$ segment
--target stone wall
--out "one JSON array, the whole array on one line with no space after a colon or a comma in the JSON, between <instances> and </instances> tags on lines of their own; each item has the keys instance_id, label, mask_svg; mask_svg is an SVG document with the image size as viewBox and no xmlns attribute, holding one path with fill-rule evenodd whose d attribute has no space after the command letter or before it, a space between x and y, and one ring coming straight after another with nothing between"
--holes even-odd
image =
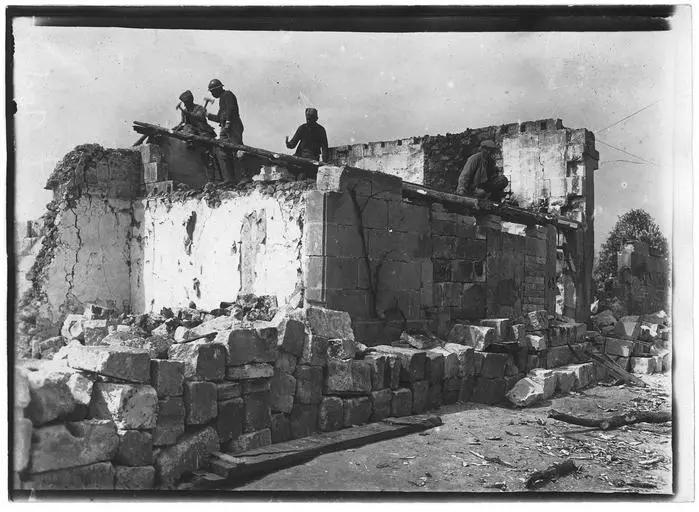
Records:
<instances>
[{"instance_id":1,"label":"stone wall","mask_svg":"<svg viewBox=\"0 0 699 512\"><path fill-rule=\"evenodd\" d=\"M628 313L632 315L650 313L660 310L668 310L668 274L669 268L668 259L650 250L646 243L638 241L625 244L617 256L617 272L615 296L622 300Z\"/></svg>"}]
</instances>

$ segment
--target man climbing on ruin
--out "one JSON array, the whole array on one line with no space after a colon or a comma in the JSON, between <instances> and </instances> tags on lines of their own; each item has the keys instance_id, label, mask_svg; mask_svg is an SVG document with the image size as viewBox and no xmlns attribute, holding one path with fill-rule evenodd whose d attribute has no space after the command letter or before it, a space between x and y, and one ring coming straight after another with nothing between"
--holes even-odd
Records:
<instances>
[{"instance_id":1,"label":"man climbing on ruin","mask_svg":"<svg viewBox=\"0 0 699 512\"><path fill-rule=\"evenodd\" d=\"M214 129L208 124L207 117L207 113L205 107L194 103L194 99L191 91L187 90L179 96L180 101L184 104L184 108L178 105L181 115L181 122L175 130L183 133L208 137L215 138L216 135Z\"/></svg>"},{"instance_id":2,"label":"man climbing on ruin","mask_svg":"<svg viewBox=\"0 0 699 512\"><path fill-rule=\"evenodd\" d=\"M208 119L219 123L220 128L219 140L236 144L243 144L243 133L244 127L240 117L237 99L235 95L230 91L224 89L221 81L217 79L213 79L209 82L208 89L213 96L219 100L219 110L217 114L207 114ZM235 183L239 183L243 181L242 170L239 170L236 161L236 157L228 151L224 151L222 157L224 165L224 183L230 184Z\"/></svg>"},{"instance_id":3,"label":"man climbing on ruin","mask_svg":"<svg viewBox=\"0 0 699 512\"><path fill-rule=\"evenodd\" d=\"M285 140L287 148L292 149L298 145L295 155L301 157L324 162L328 162L328 142L326 132L323 126L317 123L318 117L317 109L308 107L305 111L306 123L300 125L290 141L287 135Z\"/></svg>"},{"instance_id":4,"label":"man climbing on ruin","mask_svg":"<svg viewBox=\"0 0 699 512\"><path fill-rule=\"evenodd\" d=\"M479 151L473 155L469 157L460 174L456 191L457 194L471 196L479 198L489 199L494 202L501 202L505 196L504 190L508 186L509 182L504 175L499 174L494 161L493 154L496 150L496 146L494 142L490 140L480 142Z\"/></svg>"}]
</instances>

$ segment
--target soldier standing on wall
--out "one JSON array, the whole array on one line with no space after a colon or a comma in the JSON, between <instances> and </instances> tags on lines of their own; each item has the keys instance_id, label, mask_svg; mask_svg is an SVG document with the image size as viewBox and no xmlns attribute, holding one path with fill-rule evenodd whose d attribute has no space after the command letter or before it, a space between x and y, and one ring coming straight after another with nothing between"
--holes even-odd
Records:
<instances>
[{"instance_id":1,"label":"soldier standing on wall","mask_svg":"<svg viewBox=\"0 0 699 512\"><path fill-rule=\"evenodd\" d=\"M504 175L499 174L494 162L493 154L496 149L495 143L490 140L480 142L479 151L473 155L469 157L460 174L456 193L460 195L465 195L489 199L495 202L501 202L505 195L504 189L509 185L508 179Z\"/></svg>"},{"instance_id":2,"label":"soldier standing on wall","mask_svg":"<svg viewBox=\"0 0 699 512\"><path fill-rule=\"evenodd\" d=\"M219 99L219 109L218 114L207 114L208 119L219 123L221 128L219 136L219 140L242 145L243 141L242 137L244 128L240 117L237 99L235 95L230 91L224 90L223 85L219 79L213 79L209 82L208 89L214 97ZM238 167L235 156L224 150L222 158L224 165L224 183L229 184L241 182L243 177L241 172L236 172Z\"/></svg>"},{"instance_id":3,"label":"soldier standing on wall","mask_svg":"<svg viewBox=\"0 0 699 512\"><path fill-rule=\"evenodd\" d=\"M285 141L287 148L292 149L298 145L295 155L300 157L327 162L328 156L328 143L326 131L321 125L317 123L318 115L316 108L307 108L305 111L306 123L300 125L291 140L287 137Z\"/></svg>"},{"instance_id":4,"label":"soldier standing on wall","mask_svg":"<svg viewBox=\"0 0 699 512\"><path fill-rule=\"evenodd\" d=\"M208 123L206 109L202 106L194 103L194 99L191 91L187 90L179 96L180 101L184 104L184 109L178 104L178 108L181 112L181 124L175 129L183 133L208 137L214 138L216 134L214 130Z\"/></svg>"}]
</instances>

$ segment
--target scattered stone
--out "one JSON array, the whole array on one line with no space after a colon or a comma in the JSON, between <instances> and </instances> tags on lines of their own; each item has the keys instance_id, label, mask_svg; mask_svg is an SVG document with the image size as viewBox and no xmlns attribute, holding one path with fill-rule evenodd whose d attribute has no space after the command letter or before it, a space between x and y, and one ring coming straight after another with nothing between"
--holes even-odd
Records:
<instances>
[{"instance_id":1,"label":"scattered stone","mask_svg":"<svg viewBox=\"0 0 699 512\"><path fill-rule=\"evenodd\" d=\"M84 320L82 325L84 334L84 345L97 345L101 344L103 339L108 335L107 320L105 319L93 319L89 320Z\"/></svg>"},{"instance_id":2,"label":"scattered stone","mask_svg":"<svg viewBox=\"0 0 699 512\"><path fill-rule=\"evenodd\" d=\"M91 464L95 462L111 460L116 453L119 445L119 439L115 425L112 421L91 419L75 422L46 426L34 429L32 440L31 454L29 468L29 473L36 473Z\"/></svg>"},{"instance_id":3,"label":"scattered stone","mask_svg":"<svg viewBox=\"0 0 699 512\"><path fill-rule=\"evenodd\" d=\"M317 404L309 405L299 404L295 404L290 415L291 432L293 439L310 436L318 430L318 410L319 408Z\"/></svg>"},{"instance_id":4,"label":"scattered stone","mask_svg":"<svg viewBox=\"0 0 699 512\"><path fill-rule=\"evenodd\" d=\"M333 396L324 396L319 407L319 427L322 432L333 431L341 429L343 427L344 419L344 404L342 398Z\"/></svg>"},{"instance_id":5,"label":"scattered stone","mask_svg":"<svg viewBox=\"0 0 699 512\"><path fill-rule=\"evenodd\" d=\"M141 348L148 351L151 358L154 359L164 359L168 357L170 347L175 344L174 339L167 335L151 335L145 339Z\"/></svg>"},{"instance_id":6,"label":"scattered stone","mask_svg":"<svg viewBox=\"0 0 699 512\"><path fill-rule=\"evenodd\" d=\"M510 335L511 321L509 318L499 318L495 319L484 319L479 322L481 326L493 328L495 338L495 342L500 342L509 339Z\"/></svg>"},{"instance_id":7,"label":"scattered stone","mask_svg":"<svg viewBox=\"0 0 699 512\"><path fill-rule=\"evenodd\" d=\"M425 379L431 384L441 383L444 378L445 364L445 358L443 354L429 349L426 353L427 361L425 375Z\"/></svg>"},{"instance_id":8,"label":"scattered stone","mask_svg":"<svg viewBox=\"0 0 699 512\"><path fill-rule=\"evenodd\" d=\"M150 379L150 357L148 352L144 350L125 347L111 346L78 346L72 348L68 356L68 365L74 368L91 372L132 382L148 383Z\"/></svg>"},{"instance_id":9,"label":"scattered stone","mask_svg":"<svg viewBox=\"0 0 699 512\"><path fill-rule=\"evenodd\" d=\"M343 410L344 416L343 423L344 427L350 427L354 425L361 425L367 423L372 413L372 403L369 397L358 397L354 398L348 398L343 400Z\"/></svg>"},{"instance_id":10,"label":"scattered stone","mask_svg":"<svg viewBox=\"0 0 699 512\"><path fill-rule=\"evenodd\" d=\"M652 357L631 357L630 362L631 372L638 374L651 374L656 372L655 359Z\"/></svg>"},{"instance_id":11,"label":"scattered stone","mask_svg":"<svg viewBox=\"0 0 699 512\"><path fill-rule=\"evenodd\" d=\"M270 402L272 411L290 413L293 407L295 393L296 391L296 380L293 376L283 372L276 370L270 381Z\"/></svg>"},{"instance_id":12,"label":"scattered stone","mask_svg":"<svg viewBox=\"0 0 699 512\"><path fill-rule=\"evenodd\" d=\"M112 420L121 429L150 429L155 427L156 423L158 400L156 390L149 385L122 384L103 382L99 382L94 385L91 401L89 407L89 413L91 417Z\"/></svg>"},{"instance_id":13,"label":"scattered stone","mask_svg":"<svg viewBox=\"0 0 699 512\"><path fill-rule=\"evenodd\" d=\"M198 381L187 381L184 386L184 395L185 421L187 425L202 425L217 416L217 391L216 384L212 382Z\"/></svg>"},{"instance_id":14,"label":"scattered stone","mask_svg":"<svg viewBox=\"0 0 699 512\"><path fill-rule=\"evenodd\" d=\"M159 398L170 396L181 396L183 393L183 388L185 365L182 361L162 359L153 359L151 362L151 384L155 389Z\"/></svg>"},{"instance_id":15,"label":"scattered stone","mask_svg":"<svg viewBox=\"0 0 699 512\"><path fill-rule=\"evenodd\" d=\"M217 403L218 411L216 418L216 428L221 443L227 442L240 436L243 432L243 420L245 412L245 405L242 398L233 398L228 400L220 401Z\"/></svg>"},{"instance_id":16,"label":"scattered stone","mask_svg":"<svg viewBox=\"0 0 699 512\"><path fill-rule=\"evenodd\" d=\"M327 361L327 356L329 340L323 337L315 335L308 335L305 339L302 355L299 360L299 364L315 366L324 366Z\"/></svg>"},{"instance_id":17,"label":"scattered stone","mask_svg":"<svg viewBox=\"0 0 699 512\"><path fill-rule=\"evenodd\" d=\"M242 391L240 383L236 382L225 382L216 384L217 392L217 401L224 401L232 399L241 397Z\"/></svg>"},{"instance_id":18,"label":"scattered stone","mask_svg":"<svg viewBox=\"0 0 699 512\"><path fill-rule=\"evenodd\" d=\"M475 351L475 374L488 379L501 378L505 376L505 369L509 358L508 354L483 352Z\"/></svg>"},{"instance_id":19,"label":"scattered stone","mask_svg":"<svg viewBox=\"0 0 699 512\"><path fill-rule=\"evenodd\" d=\"M527 330L536 331L543 331L549 328L549 323L548 312L545 310L535 310L527 313L525 317L525 323Z\"/></svg>"},{"instance_id":20,"label":"scattered stone","mask_svg":"<svg viewBox=\"0 0 699 512\"><path fill-rule=\"evenodd\" d=\"M643 341L655 342L659 340L661 336L660 331L660 326L657 324L653 324L643 321L642 321L640 326L639 339Z\"/></svg>"},{"instance_id":21,"label":"scattered stone","mask_svg":"<svg viewBox=\"0 0 699 512\"><path fill-rule=\"evenodd\" d=\"M266 428L256 432L252 432L243 434L236 439L231 440L226 450L231 453L240 453L270 445L272 442L270 429Z\"/></svg>"},{"instance_id":22,"label":"scattered stone","mask_svg":"<svg viewBox=\"0 0 699 512\"><path fill-rule=\"evenodd\" d=\"M252 364L247 364L240 366L231 366L226 368L226 379L231 380L264 379L273 377L274 373L274 369L270 364L262 363L254 363Z\"/></svg>"},{"instance_id":23,"label":"scattered stone","mask_svg":"<svg viewBox=\"0 0 699 512\"><path fill-rule=\"evenodd\" d=\"M519 380L509 392L507 392L506 397L512 404L518 407L526 407L544 399L543 385L538 381L536 381L528 377Z\"/></svg>"},{"instance_id":24,"label":"scattered stone","mask_svg":"<svg viewBox=\"0 0 699 512\"><path fill-rule=\"evenodd\" d=\"M625 340L637 340L640 334L640 322L638 316L624 316L615 324L614 333L615 337Z\"/></svg>"},{"instance_id":25,"label":"scattered stone","mask_svg":"<svg viewBox=\"0 0 699 512\"><path fill-rule=\"evenodd\" d=\"M174 339L176 343L181 343L188 339L187 335L189 331L189 329L183 326L178 326L175 330L173 335L173 339Z\"/></svg>"},{"instance_id":26,"label":"scattered stone","mask_svg":"<svg viewBox=\"0 0 699 512\"><path fill-rule=\"evenodd\" d=\"M547 337L545 333L530 333L525 335L526 342L526 346L530 348L535 351L540 351L544 350L548 348Z\"/></svg>"},{"instance_id":27,"label":"scattered stone","mask_svg":"<svg viewBox=\"0 0 699 512\"><path fill-rule=\"evenodd\" d=\"M431 349L439 345L438 339L423 333L411 333L407 331L403 331L401 334L400 340L405 343L416 349L421 350Z\"/></svg>"},{"instance_id":28,"label":"scattered stone","mask_svg":"<svg viewBox=\"0 0 699 512\"><path fill-rule=\"evenodd\" d=\"M624 340L613 338L605 338L605 353L614 356L629 357L632 355L634 347L634 342L630 340Z\"/></svg>"},{"instance_id":29,"label":"scattered stone","mask_svg":"<svg viewBox=\"0 0 699 512\"><path fill-rule=\"evenodd\" d=\"M185 433L185 410L183 397L169 397L158 401L158 413L156 425L153 431L152 436L153 446L171 445L176 443L178 438Z\"/></svg>"},{"instance_id":30,"label":"scattered stone","mask_svg":"<svg viewBox=\"0 0 699 512\"><path fill-rule=\"evenodd\" d=\"M322 367L301 365L296 368L295 374L296 382L296 386L295 401L301 404L318 404L322 400L323 380L323 371Z\"/></svg>"},{"instance_id":31,"label":"scattered stone","mask_svg":"<svg viewBox=\"0 0 699 512\"><path fill-rule=\"evenodd\" d=\"M387 356L379 354L371 353L365 356L364 359L370 368L371 382L371 389L374 390L389 388L391 384L390 379L390 369L387 370Z\"/></svg>"},{"instance_id":32,"label":"scattered stone","mask_svg":"<svg viewBox=\"0 0 699 512\"><path fill-rule=\"evenodd\" d=\"M555 393L557 385L557 378L555 373L551 370L539 368L535 368L530 371L527 376L528 378L541 385L543 394L543 399L546 400L552 397Z\"/></svg>"},{"instance_id":33,"label":"scattered stone","mask_svg":"<svg viewBox=\"0 0 699 512\"><path fill-rule=\"evenodd\" d=\"M119 447L114 460L115 463L125 466L146 466L152 463L153 442L151 433L146 431L132 430L118 430L119 442Z\"/></svg>"},{"instance_id":34,"label":"scattered stone","mask_svg":"<svg viewBox=\"0 0 699 512\"><path fill-rule=\"evenodd\" d=\"M114 466L115 474L115 481L114 488L117 490L146 490L153 489L155 484L155 478L156 472L154 466L143 466L139 467L121 466Z\"/></svg>"},{"instance_id":35,"label":"scattered stone","mask_svg":"<svg viewBox=\"0 0 699 512\"><path fill-rule=\"evenodd\" d=\"M31 357L37 359L52 359L59 350L65 346L65 339L61 336L57 336L42 340L33 340L31 343Z\"/></svg>"},{"instance_id":36,"label":"scattered stone","mask_svg":"<svg viewBox=\"0 0 699 512\"><path fill-rule=\"evenodd\" d=\"M195 432L185 434L176 444L160 450L155 457L155 466L160 484L166 488L171 488L185 474L196 470L204 466L210 453L219 450L219 439L215 429L210 426Z\"/></svg>"},{"instance_id":37,"label":"scattered stone","mask_svg":"<svg viewBox=\"0 0 699 512\"><path fill-rule=\"evenodd\" d=\"M372 364L368 361L346 360L330 359L328 362L327 377L325 381L325 394L346 395L368 394L371 390L372 386L371 373ZM304 367L307 368L318 368L316 367ZM322 376L322 371L318 373Z\"/></svg>"},{"instance_id":38,"label":"scattered stone","mask_svg":"<svg viewBox=\"0 0 699 512\"><path fill-rule=\"evenodd\" d=\"M83 316L85 320L98 320L103 319L105 320L115 313L114 309L106 307L91 303L85 305Z\"/></svg>"},{"instance_id":39,"label":"scattered stone","mask_svg":"<svg viewBox=\"0 0 699 512\"><path fill-rule=\"evenodd\" d=\"M392 392L391 409L391 416L397 417L408 416L412 414L412 393L410 389L400 388Z\"/></svg>"},{"instance_id":40,"label":"scattered stone","mask_svg":"<svg viewBox=\"0 0 699 512\"><path fill-rule=\"evenodd\" d=\"M576 379L575 370L568 367L561 367L553 370L556 377L556 387L557 391L564 394L570 392L575 386Z\"/></svg>"},{"instance_id":41,"label":"scattered stone","mask_svg":"<svg viewBox=\"0 0 699 512\"><path fill-rule=\"evenodd\" d=\"M192 341L194 342L175 344L170 347L168 351L168 359L182 361L184 364L184 377L188 379L194 378L198 379L215 381L224 379L226 371L226 356L225 347L216 343L210 343L204 340Z\"/></svg>"},{"instance_id":42,"label":"scattered stone","mask_svg":"<svg viewBox=\"0 0 699 512\"><path fill-rule=\"evenodd\" d=\"M62 365L52 364L39 365L36 370L26 372L27 383L30 391L30 402L25 411L25 416L31 420L35 427L56 419L65 418L81 406L87 406L90 402L94 381Z\"/></svg>"},{"instance_id":43,"label":"scattered stone","mask_svg":"<svg viewBox=\"0 0 699 512\"><path fill-rule=\"evenodd\" d=\"M340 359L354 359L356 352L355 341L348 339L328 339L327 358Z\"/></svg>"},{"instance_id":44,"label":"scattered stone","mask_svg":"<svg viewBox=\"0 0 699 512\"><path fill-rule=\"evenodd\" d=\"M517 341L520 346L528 346L526 343L526 328L525 324L514 324L510 326L509 338L515 341Z\"/></svg>"},{"instance_id":45,"label":"scattered stone","mask_svg":"<svg viewBox=\"0 0 699 512\"><path fill-rule=\"evenodd\" d=\"M75 314L68 314L61 329L61 336L67 340L76 339L82 341L84 340L83 323L84 319L83 315Z\"/></svg>"},{"instance_id":46,"label":"scattered stone","mask_svg":"<svg viewBox=\"0 0 699 512\"><path fill-rule=\"evenodd\" d=\"M457 355L459 362L459 377L465 377L474 374L475 368L475 348L453 343L447 343L443 348L449 352Z\"/></svg>"},{"instance_id":47,"label":"scattered stone","mask_svg":"<svg viewBox=\"0 0 699 512\"><path fill-rule=\"evenodd\" d=\"M599 331L604 335L608 335L612 333L617 322L617 320L613 313L609 310L605 310L595 315L592 315L590 318L593 328Z\"/></svg>"},{"instance_id":48,"label":"scattered stone","mask_svg":"<svg viewBox=\"0 0 699 512\"><path fill-rule=\"evenodd\" d=\"M350 316L347 312L341 311L336 311L314 306L310 306L305 309L305 315L312 334L318 336L328 339L345 339L354 340L354 333L352 329Z\"/></svg>"},{"instance_id":49,"label":"scattered stone","mask_svg":"<svg viewBox=\"0 0 699 512\"><path fill-rule=\"evenodd\" d=\"M74 467L63 469L28 475L29 480L23 483L23 488L28 489L52 491L55 490L74 490L78 491L93 490L114 490L115 473L114 468L110 462L99 462L79 467Z\"/></svg>"},{"instance_id":50,"label":"scattered stone","mask_svg":"<svg viewBox=\"0 0 699 512\"><path fill-rule=\"evenodd\" d=\"M380 345L373 348L378 352L396 355L400 358L401 363L400 374L400 382L413 382L423 380L425 376L425 372L427 357L425 352L412 349Z\"/></svg>"}]
</instances>

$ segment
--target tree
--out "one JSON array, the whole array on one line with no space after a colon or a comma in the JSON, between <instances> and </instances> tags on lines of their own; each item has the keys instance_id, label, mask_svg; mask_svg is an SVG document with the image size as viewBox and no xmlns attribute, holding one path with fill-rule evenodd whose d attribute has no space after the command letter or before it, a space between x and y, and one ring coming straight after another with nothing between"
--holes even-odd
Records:
<instances>
[{"instance_id":1,"label":"tree","mask_svg":"<svg viewBox=\"0 0 699 512\"><path fill-rule=\"evenodd\" d=\"M650 248L656 251L662 256L668 256L668 243L658 226L650 215L642 209L632 209L619 217L617 222L601 248L593 275L598 298L608 298L612 290L614 280L617 274L617 252L621 250L625 242L638 240L647 243Z\"/></svg>"}]
</instances>

